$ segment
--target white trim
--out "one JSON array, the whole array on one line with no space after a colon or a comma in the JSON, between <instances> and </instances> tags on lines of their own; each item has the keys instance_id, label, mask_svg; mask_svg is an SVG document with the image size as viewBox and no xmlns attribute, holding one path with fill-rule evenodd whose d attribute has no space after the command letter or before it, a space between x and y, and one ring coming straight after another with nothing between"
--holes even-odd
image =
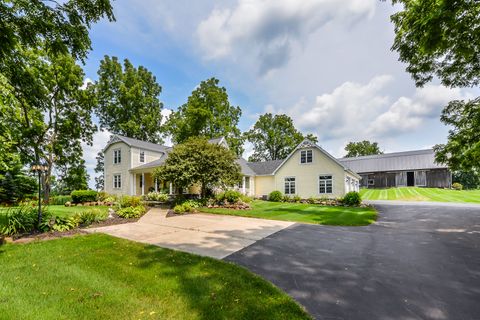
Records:
<instances>
[{"instance_id":1,"label":"white trim","mask_svg":"<svg viewBox=\"0 0 480 320\"><path fill-rule=\"evenodd\" d=\"M324 174L320 174L318 175L317 184L317 193L320 195L330 195L334 194L334 175L330 173L326 173ZM331 176L331 179L324 179L324 181L332 180L331 181L331 185L332 191L330 192L321 193L320 190L320 177L323 176ZM325 183L325 191L327 191L327 186Z\"/></svg>"},{"instance_id":2,"label":"white trim","mask_svg":"<svg viewBox=\"0 0 480 320\"><path fill-rule=\"evenodd\" d=\"M309 149L302 149L298 151L300 151L300 155L299 164L302 165L309 165L314 163L314 153L312 148L307 148ZM311 157L312 161L311 162L307 162L308 158L308 154L307 153L309 150L311 153ZM306 153L305 158L306 162L304 163L302 163L302 152L304 152Z\"/></svg>"},{"instance_id":3,"label":"white trim","mask_svg":"<svg viewBox=\"0 0 480 320\"><path fill-rule=\"evenodd\" d=\"M142 187L141 185L142 189L142 195L141 193L142 197L145 193L145 176L143 172L142 173L141 177L142 177L141 183L142 181Z\"/></svg>"},{"instance_id":4,"label":"white trim","mask_svg":"<svg viewBox=\"0 0 480 320\"><path fill-rule=\"evenodd\" d=\"M120 190L118 189L122 189L122 174L120 173L114 173L112 179L113 177L113 189ZM119 181L118 181L120 186L118 188L116 185L116 177L119 177Z\"/></svg>"},{"instance_id":5,"label":"white trim","mask_svg":"<svg viewBox=\"0 0 480 320\"><path fill-rule=\"evenodd\" d=\"M285 195L293 195L297 194L297 189L296 176L285 176L283 179L283 190ZM285 186L287 177L288 178L293 178L294 180L294 181L289 181L289 193L286 193ZM295 191L294 193L290 193L291 185L292 182L293 182L294 189Z\"/></svg>"},{"instance_id":6,"label":"white trim","mask_svg":"<svg viewBox=\"0 0 480 320\"><path fill-rule=\"evenodd\" d=\"M145 164L146 161L145 156L145 151L143 149L139 149L139 163L141 163ZM142 159L142 154L143 156L143 162Z\"/></svg>"},{"instance_id":7,"label":"white trim","mask_svg":"<svg viewBox=\"0 0 480 320\"><path fill-rule=\"evenodd\" d=\"M121 164L122 160L122 155L121 148L117 148L112 150L113 152L113 157L112 161L114 165L116 165ZM119 160L119 162L115 162L115 161L117 157L116 156L116 152L118 151L120 156L119 157L120 162Z\"/></svg>"}]
</instances>

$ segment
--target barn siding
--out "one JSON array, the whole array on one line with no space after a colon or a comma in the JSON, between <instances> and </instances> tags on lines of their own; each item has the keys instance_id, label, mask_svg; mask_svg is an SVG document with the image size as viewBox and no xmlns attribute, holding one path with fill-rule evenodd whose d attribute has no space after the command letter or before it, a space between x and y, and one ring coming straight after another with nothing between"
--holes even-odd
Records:
<instances>
[{"instance_id":1,"label":"barn siding","mask_svg":"<svg viewBox=\"0 0 480 320\"><path fill-rule=\"evenodd\" d=\"M387 188L401 186L406 186L406 171L399 171L395 172L387 172L365 173L358 173L362 176L361 185L362 187L375 188ZM421 186L429 187L450 188L451 186L451 172L447 169L433 169L429 170L407 170L410 171L414 171L415 173L416 184L423 183L427 183ZM368 184L368 180L373 179L375 184L372 186Z\"/></svg>"}]
</instances>

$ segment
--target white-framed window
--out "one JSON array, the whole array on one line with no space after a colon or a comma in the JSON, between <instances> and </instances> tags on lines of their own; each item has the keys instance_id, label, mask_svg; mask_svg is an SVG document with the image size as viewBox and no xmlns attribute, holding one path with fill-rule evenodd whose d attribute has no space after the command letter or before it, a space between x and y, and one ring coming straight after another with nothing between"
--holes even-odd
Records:
<instances>
[{"instance_id":1,"label":"white-framed window","mask_svg":"<svg viewBox=\"0 0 480 320\"><path fill-rule=\"evenodd\" d=\"M116 149L114 150L113 151L113 162L114 164L118 164L121 163L121 149Z\"/></svg>"},{"instance_id":2,"label":"white-framed window","mask_svg":"<svg viewBox=\"0 0 480 320\"><path fill-rule=\"evenodd\" d=\"M120 189L121 187L121 174L117 174L113 176L113 187L116 189Z\"/></svg>"},{"instance_id":3,"label":"white-framed window","mask_svg":"<svg viewBox=\"0 0 480 320\"><path fill-rule=\"evenodd\" d=\"M301 150L300 155L300 162L301 164L312 163L313 161L313 150L309 149L307 150Z\"/></svg>"},{"instance_id":4,"label":"white-framed window","mask_svg":"<svg viewBox=\"0 0 480 320\"><path fill-rule=\"evenodd\" d=\"M331 175L320 175L319 178L319 193L322 194L329 194L333 193L333 176Z\"/></svg>"},{"instance_id":5,"label":"white-framed window","mask_svg":"<svg viewBox=\"0 0 480 320\"><path fill-rule=\"evenodd\" d=\"M285 177L284 180L284 193L287 195L294 195L296 192L296 181L295 177Z\"/></svg>"},{"instance_id":6,"label":"white-framed window","mask_svg":"<svg viewBox=\"0 0 480 320\"><path fill-rule=\"evenodd\" d=\"M139 161L140 163L144 163L145 161L145 153L144 151L140 151L139 156Z\"/></svg>"}]
</instances>

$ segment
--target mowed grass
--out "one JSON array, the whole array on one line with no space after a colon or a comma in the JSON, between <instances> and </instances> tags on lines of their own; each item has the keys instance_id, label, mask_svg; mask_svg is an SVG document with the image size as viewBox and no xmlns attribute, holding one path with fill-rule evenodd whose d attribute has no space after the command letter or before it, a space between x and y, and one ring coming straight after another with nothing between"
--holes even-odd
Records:
<instances>
[{"instance_id":1,"label":"mowed grass","mask_svg":"<svg viewBox=\"0 0 480 320\"><path fill-rule=\"evenodd\" d=\"M46 207L42 206L42 210L48 210L51 214L63 217L70 216L71 216L79 212L85 211L94 208L96 208L103 211L107 211L109 207L105 206L81 206L67 207L63 205L50 205ZM10 208L7 207L0 207L0 216ZM1 216L0 219L1 221Z\"/></svg>"},{"instance_id":2,"label":"mowed grass","mask_svg":"<svg viewBox=\"0 0 480 320\"><path fill-rule=\"evenodd\" d=\"M208 213L230 215L269 219L307 223L343 226L359 226L368 225L375 221L378 213L372 208L350 207L342 207L324 206L312 204L292 203L275 202L256 200L251 203L251 210L239 210L220 208L200 208L200 211Z\"/></svg>"},{"instance_id":3,"label":"mowed grass","mask_svg":"<svg viewBox=\"0 0 480 320\"><path fill-rule=\"evenodd\" d=\"M401 188L377 189L361 189L360 193L363 200L392 200L415 201L427 201L450 202L459 202L480 203L480 190L457 190L433 188L405 187L399 187Z\"/></svg>"},{"instance_id":4,"label":"mowed grass","mask_svg":"<svg viewBox=\"0 0 480 320\"><path fill-rule=\"evenodd\" d=\"M263 279L236 265L213 259L137 243L100 234L96 234L25 244L11 244L0 246L0 318L5 319L310 319L303 309L284 293Z\"/></svg>"}]
</instances>

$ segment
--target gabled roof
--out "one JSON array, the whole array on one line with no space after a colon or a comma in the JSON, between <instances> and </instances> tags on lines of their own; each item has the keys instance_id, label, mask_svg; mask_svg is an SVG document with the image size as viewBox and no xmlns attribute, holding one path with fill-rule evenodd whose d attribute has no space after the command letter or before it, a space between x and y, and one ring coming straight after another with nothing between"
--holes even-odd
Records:
<instances>
[{"instance_id":1,"label":"gabled roof","mask_svg":"<svg viewBox=\"0 0 480 320\"><path fill-rule=\"evenodd\" d=\"M365 173L387 171L419 170L426 169L433 169L448 168L443 164L435 163L435 154L433 149L426 149L424 150L417 150L411 151L390 153L378 155L362 156L361 157L345 158L338 159L339 161L353 170L360 173Z\"/></svg>"},{"instance_id":2,"label":"gabled roof","mask_svg":"<svg viewBox=\"0 0 480 320\"><path fill-rule=\"evenodd\" d=\"M256 172L250 167L248 162L243 158L239 158L235 161L240 165L242 174L246 175L247 176L255 176L256 174Z\"/></svg>"},{"instance_id":3,"label":"gabled roof","mask_svg":"<svg viewBox=\"0 0 480 320\"><path fill-rule=\"evenodd\" d=\"M153 151L157 152L161 152L165 153L168 150L172 148L167 146L148 142L128 137L123 136L116 134L115 134L111 136L109 141L106 146L103 150L104 151L112 144L118 142L123 142L131 147L135 147L141 149Z\"/></svg>"},{"instance_id":4,"label":"gabled roof","mask_svg":"<svg viewBox=\"0 0 480 320\"><path fill-rule=\"evenodd\" d=\"M250 168L254 171L256 175L272 175L277 168L282 164L284 160L280 160L276 160L257 162L249 162L247 163Z\"/></svg>"}]
</instances>

